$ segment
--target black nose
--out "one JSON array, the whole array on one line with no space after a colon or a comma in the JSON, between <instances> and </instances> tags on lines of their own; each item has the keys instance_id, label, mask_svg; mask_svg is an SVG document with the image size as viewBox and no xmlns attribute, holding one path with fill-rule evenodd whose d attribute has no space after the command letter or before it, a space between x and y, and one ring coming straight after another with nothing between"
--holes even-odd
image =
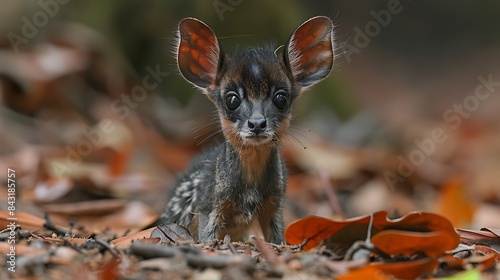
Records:
<instances>
[{"instance_id":1,"label":"black nose","mask_svg":"<svg viewBox=\"0 0 500 280\"><path fill-rule=\"evenodd\" d=\"M265 129L267 125L267 122L265 118L252 118L248 120L248 127L249 127L251 132L253 132L257 134L262 133Z\"/></svg>"}]
</instances>

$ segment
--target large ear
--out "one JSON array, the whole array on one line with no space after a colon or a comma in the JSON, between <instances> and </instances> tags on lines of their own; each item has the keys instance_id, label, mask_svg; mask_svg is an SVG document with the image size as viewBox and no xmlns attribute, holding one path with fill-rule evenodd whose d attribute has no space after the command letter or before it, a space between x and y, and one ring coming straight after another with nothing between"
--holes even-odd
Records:
<instances>
[{"instance_id":1,"label":"large ear","mask_svg":"<svg viewBox=\"0 0 500 280\"><path fill-rule=\"evenodd\" d=\"M214 84L217 72L220 56L219 43L213 31L206 24L199 20L194 18L184 18L179 24L179 38L177 52L177 61L179 69L184 78L196 86L202 88L207 88Z\"/></svg>"},{"instance_id":2,"label":"large ear","mask_svg":"<svg viewBox=\"0 0 500 280\"><path fill-rule=\"evenodd\" d=\"M293 33L288 43L284 54L286 63L293 76L298 84L303 87L310 86L325 78L330 72L333 66L334 56L333 25L332 21L328 17L318 16L310 19L298 27Z\"/></svg>"}]
</instances>

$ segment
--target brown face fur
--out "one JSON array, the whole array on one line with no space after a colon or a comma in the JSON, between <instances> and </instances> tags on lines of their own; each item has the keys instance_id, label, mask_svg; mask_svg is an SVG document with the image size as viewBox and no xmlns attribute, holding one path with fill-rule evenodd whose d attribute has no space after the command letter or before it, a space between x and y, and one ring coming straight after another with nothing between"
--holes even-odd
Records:
<instances>
[{"instance_id":1,"label":"brown face fur","mask_svg":"<svg viewBox=\"0 0 500 280\"><path fill-rule=\"evenodd\" d=\"M290 124L291 116L290 107L296 95L293 89L282 59L276 56L272 49L250 49L242 53L224 58L224 62L230 66L224 66L220 70L220 77L217 83L216 90L209 90L208 95L218 108L222 130L226 139L234 146L239 154L241 162L247 181L252 182L259 180L272 150L277 147L286 133ZM252 132L249 121L255 118L265 119L266 126L257 133ZM236 96L240 104L236 109L228 108L227 100L232 94ZM277 94L281 94L284 101L277 107L275 99ZM239 63L230 63L235 60Z\"/></svg>"}]
</instances>

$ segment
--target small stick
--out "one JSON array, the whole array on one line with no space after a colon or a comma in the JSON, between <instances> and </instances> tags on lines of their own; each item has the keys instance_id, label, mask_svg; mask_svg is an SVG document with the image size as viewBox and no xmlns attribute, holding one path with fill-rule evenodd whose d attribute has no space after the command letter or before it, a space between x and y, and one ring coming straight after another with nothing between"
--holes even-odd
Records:
<instances>
[{"instance_id":1,"label":"small stick","mask_svg":"<svg viewBox=\"0 0 500 280\"><path fill-rule=\"evenodd\" d=\"M277 257L276 253L267 246L264 243L259 237L253 236L253 238L257 247L261 253L264 258L265 259L271 264L276 267L276 266L280 266L284 265L283 260L281 260Z\"/></svg>"},{"instance_id":2,"label":"small stick","mask_svg":"<svg viewBox=\"0 0 500 280\"><path fill-rule=\"evenodd\" d=\"M59 235L66 235L66 232L63 231L57 228L52 222L48 213L45 213L44 217L46 221L47 222L43 224L43 227L54 232Z\"/></svg>"},{"instance_id":3,"label":"small stick","mask_svg":"<svg viewBox=\"0 0 500 280\"><path fill-rule=\"evenodd\" d=\"M114 248L108 243L104 241L97 238L96 237L95 242L96 242L101 245L105 247L112 255L118 259L120 259L120 255L116 249Z\"/></svg>"},{"instance_id":4,"label":"small stick","mask_svg":"<svg viewBox=\"0 0 500 280\"><path fill-rule=\"evenodd\" d=\"M230 235L226 234L228 235L225 235L224 239L224 243L228 246L229 250L233 253L232 254L238 255L238 252L234 246L231 241L231 239Z\"/></svg>"},{"instance_id":5,"label":"small stick","mask_svg":"<svg viewBox=\"0 0 500 280\"><path fill-rule=\"evenodd\" d=\"M319 171L320 180L321 180L323 184L322 185L329 202L333 212L341 216L342 217L344 217L344 214L341 208L338 197L335 191L333 191L333 186L330 181L330 179L326 171L325 171L321 169Z\"/></svg>"}]
</instances>

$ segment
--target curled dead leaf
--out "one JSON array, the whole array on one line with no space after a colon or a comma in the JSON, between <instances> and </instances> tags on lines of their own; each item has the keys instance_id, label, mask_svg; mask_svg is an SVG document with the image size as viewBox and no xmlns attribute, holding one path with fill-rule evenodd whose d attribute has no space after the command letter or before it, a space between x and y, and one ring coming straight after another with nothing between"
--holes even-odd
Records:
<instances>
[{"instance_id":1,"label":"curled dead leaf","mask_svg":"<svg viewBox=\"0 0 500 280\"><path fill-rule=\"evenodd\" d=\"M302 244L305 250L313 248L327 240L327 247L334 249L346 250L356 241L366 239L370 219L370 215L340 221L336 221L316 216L312 216L297 220L289 225L285 232L285 237L287 244L296 245ZM373 225L370 231L373 236L379 232L385 230L400 230L412 232L442 232L448 234L453 244L458 245L460 240L450 222L445 218L436 214L425 212L411 212L400 218L392 220L387 218L387 212L382 211L373 213Z\"/></svg>"},{"instance_id":2,"label":"curled dead leaf","mask_svg":"<svg viewBox=\"0 0 500 280\"><path fill-rule=\"evenodd\" d=\"M480 252L486 255L491 255L494 259L496 262L500 262L500 252L490 247L482 245L476 245L474 248L475 250Z\"/></svg>"},{"instance_id":3,"label":"curled dead leaf","mask_svg":"<svg viewBox=\"0 0 500 280\"><path fill-rule=\"evenodd\" d=\"M436 232L415 232L396 230L384 230L374 235L371 240L374 246L383 252L389 255L400 255L411 256L417 253L421 253L431 257L437 257L443 254L445 251L454 249L459 244L454 236L442 231Z\"/></svg>"},{"instance_id":4,"label":"curled dead leaf","mask_svg":"<svg viewBox=\"0 0 500 280\"><path fill-rule=\"evenodd\" d=\"M364 267L357 269L348 271L347 273L338 276L336 279L341 280L354 280L363 279L384 280L389 280L390 278L381 270L380 269L373 266L364 266Z\"/></svg>"},{"instance_id":5,"label":"curled dead leaf","mask_svg":"<svg viewBox=\"0 0 500 280\"><path fill-rule=\"evenodd\" d=\"M457 229L459 235L462 243L469 245L483 245L488 246L500 252L500 238L494 229L483 228L480 230Z\"/></svg>"},{"instance_id":6,"label":"curled dead leaf","mask_svg":"<svg viewBox=\"0 0 500 280\"><path fill-rule=\"evenodd\" d=\"M429 257L427 258L419 259L410 261L387 263L380 262L376 263L371 263L370 266L377 268L399 279L415 279L421 276L425 275L430 274L437 268L438 264L438 260L434 258Z\"/></svg>"}]
</instances>

